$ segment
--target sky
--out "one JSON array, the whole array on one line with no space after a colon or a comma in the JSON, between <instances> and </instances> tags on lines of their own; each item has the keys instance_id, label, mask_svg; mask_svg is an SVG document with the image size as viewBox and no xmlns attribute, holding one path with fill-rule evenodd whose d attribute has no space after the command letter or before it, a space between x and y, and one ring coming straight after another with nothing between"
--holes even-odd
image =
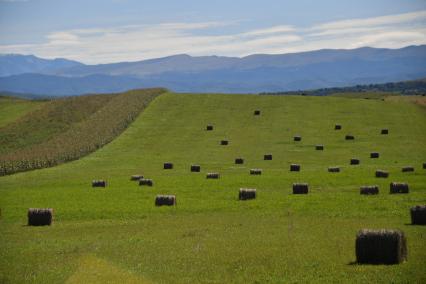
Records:
<instances>
[{"instance_id":1,"label":"sky","mask_svg":"<svg viewBox=\"0 0 426 284\"><path fill-rule=\"evenodd\" d=\"M426 44L426 0L261 0L86 0L0 0L0 54L32 54L45 58L64 58L76 60L88 64L93 64L140 60L182 54L197 56L211 55L240 57L258 53L276 54L314 50L326 48L337 49L349 49L367 46L383 48L398 48L406 46Z\"/></svg>"}]
</instances>

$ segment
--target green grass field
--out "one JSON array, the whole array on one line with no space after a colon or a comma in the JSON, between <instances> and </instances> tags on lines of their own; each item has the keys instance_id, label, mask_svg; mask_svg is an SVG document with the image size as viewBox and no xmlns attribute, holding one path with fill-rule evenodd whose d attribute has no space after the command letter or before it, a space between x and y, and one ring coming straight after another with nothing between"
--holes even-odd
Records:
<instances>
[{"instance_id":1,"label":"green grass field","mask_svg":"<svg viewBox=\"0 0 426 284\"><path fill-rule=\"evenodd\" d=\"M84 158L52 168L0 177L0 283L273 283L426 283L426 226L410 226L409 207L418 204L426 204L426 172L421 165L426 161L426 113L424 108L409 102L354 99L336 97L166 94L157 97L129 128L113 142ZM408 241L408 261L399 265L355 265L355 235L360 228L398 228L406 233ZM26 212L29 207L49 207L55 209L54 224L49 227L26 227ZM177 207L154 207L154 199L157 194L177 194ZM409 182L411 192L406 195L389 195L390 181ZM258 197L254 201L238 201L239 187L257 188ZM140 187L129 179L132 174L141 174L154 180L154 187ZM309 182L309 195L291 195L292 182ZM376 196L360 196L359 186L379 184L380 194ZM106 189L93 189L90 184L92 179L105 179L110 183ZM376 169L389 170L390 178L378 179L373 176ZM217 180L206 180L206 173L218 171L222 176ZM190 173L189 168L192 163L201 164L201 173ZM250 168L263 168L262 176L249 176ZM289 172L290 163L301 163L301 172ZM348 160L353 157L361 158L361 166L350 166ZM402 173L401 168L408 165L415 166L415 173ZM328 166L341 166L341 173L327 173ZM163 170L163 162L174 162L174 170ZM370 159L368 154L373 151L381 152L380 159ZM234 159L240 156L245 159L245 165L234 165ZM273 161L262 160L265 153L273 153ZM324 144L325 151L314 151L315 144ZM215 131L204 131L208 122L215 126ZM292 138L298 133L303 137L301 142L294 142ZM355 141L345 141L345 134L355 135ZM229 146L219 146L221 139L229 139ZM343 130L334 131L334 123L342 124ZM389 135L380 135L381 128L389 128ZM252 116L255 109L263 111L259 117Z\"/></svg>"},{"instance_id":2,"label":"green grass field","mask_svg":"<svg viewBox=\"0 0 426 284\"><path fill-rule=\"evenodd\" d=\"M44 101L37 101L21 99L10 97L4 97L0 96L0 128L3 127L19 118L20 117L35 109L45 103Z\"/></svg>"}]
</instances>

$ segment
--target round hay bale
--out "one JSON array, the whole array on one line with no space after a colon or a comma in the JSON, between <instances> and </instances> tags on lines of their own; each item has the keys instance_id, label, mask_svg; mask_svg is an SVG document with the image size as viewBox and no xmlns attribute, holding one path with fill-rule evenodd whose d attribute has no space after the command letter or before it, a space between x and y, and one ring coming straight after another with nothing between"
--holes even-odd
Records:
<instances>
[{"instance_id":1,"label":"round hay bale","mask_svg":"<svg viewBox=\"0 0 426 284\"><path fill-rule=\"evenodd\" d=\"M153 186L153 182L152 179L146 179L144 178L139 180L139 185L142 186L148 186L152 187Z\"/></svg>"},{"instance_id":2,"label":"round hay bale","mask_svg":"<svg viewBox=\"0 0 426 284\"><path fill-rule=\"evenodd\" d=\"M309 188L308 184L306 183L293 183L292 190L293 188L293 194L308 194Z\"/></svg>"},{"instance_id":3,"label":"round hay bale","mask_svg":"<svg viewBox=\"0 0 426 284\"><path fill-rule=\"evenodd\" d=\"M235 160L235 164L244 164L244 159L242 158L236 158Z\"/></svg>"},{"instance_id":4,"label":"round hay bale","mask_svg":"<svg viewBox=\"0 0 426 284\"><path fill-rule=\"evenodd\" d=\"M155 206L175 206L176 204L176 196L174 195L157 195L155 199Z\"/></svg>"},{"instance_id":5,"label":"round hay bale","mask_svg":"<svg viewBox=\"0 0 426 284\"><path fill-rule=\"evenodd\" d=\"M371 152L370 154L370 158L379 158L379 153L377 152Z\"/></svg>"},{"instance_id":6,"label":"round hay bale","mask_svg":"<svg viewBox=\"0 0 426 284\"><path fill-rule=\"evenodd\" d=\"M239 200L244 200L255 199L256 197L256 189L254 189L240 188L239 193Z\"/></svg>"},{"instance_id":7,"label":"round hay bale","mask_svg":"<svg viewBox=\"0 0 426 284\"><path fill-rule=\"evenodd\" d=\"M301 141L302 139L302 137L298 135L297 135L293 137L293 140L296 141Z\"/></svg>"},{"instance_id":8,"label":"round hay bale","mask_svg":"<svg viewBox=\"0 0 426 284\"><path fill-rule=\"evenodd\" d=\"M426 163L423 163L423 169L426 169Z\"/></svg>"},{"instance_id":9,"label":"round hay bale","mask_svg":"<svg viewBox=\"0 0 426 284\"><path fill-rule=\"evenodd\" d=\"M350 165L359 165L360 164L360 160L356 158L351 158L350 161Z\"/></svg>"},{"instance_id":10,"label":"round hay bale","mask_svg":"<svg viewBox=\"0 0 426 284\"><path fill-rule=\"evenodd\" d=\"M316 145L315 148L316 150L320 150L320 151L324 150L324 146L322 145Z\"/></svg>"},{"instance_id":11,"label":"round hay bale","mask_svg":"<svg viewBox=\"0 0 426 284\"><path fill-rule=\"evenodd\" d=\"M346 135L345 138L345 140L354 140L355 139L353 135Z\"/></svg>"},{"instance_id":12,"label":"round hay bale","mask_svg":"<svg viewBox=\"0 0 426 284\"><path fill-rule=\"evenodd\" d=\"M389 174L389 172L382 170L376 170L375 175L376 178L388 178Z\"/></svg>"},{"instance_id":13,"label":"round hay bale","mask_svg":"<svg viewBox=\"0 0 426 284\"><path fill-rule=\"evenodd\" d=\"M52 223L53 217L53 209L51 208L29 208L28 211L27 215L28 219L28 226L42 226L49 225L49 227Z\"/></svg>"},{"instance_id":14,"label":"round hay bale","mask_svg":"<svg viewBox=\"0 0 426 284\"><path fill-rule=\"evenodd\" d=\"M387 135L389 132L389 130L387 129L382 129L381 132L382 135Z\"/></svg>"},{"instance_id":15,"label":"round hay bale","mask_svg":"<svg viewBox=\"0 0 426 284\"><path fill-rule=\"evenodd\" d=\"M163 165L163 169L173 169L173 163L169 162L165 162Z\"/></svg>"},{"instance_id":16,"label":"round hay bale","mask_svg":"<svg viewBox=\"0 0 426 284\"><path fill-rule=\"evenodd\" d=\"M379 193L379 187L376 185L372 185L374 186L361 186L360 189L360 194L363 195L375 195Z\"/></svg>"},{"instance_id":17,"label":"round hay bale","mask_svg":"<svg viewBox=\"0 0 426 284\"><path fill-rule=\"evenodd\" d=\"M411 207L410 210L411 220L411 224L416 225L426 225L426 205L416 205L418 206Z\"/></svg>"},{"instance_id":18,"label":"round hay bale","mask_svg":"<svg viewBox=\"0 0 426 284\"><path fill-rule=\"evenodd\" d=\"M396 182L392 182L391 184L390 182L390 192L391 194L402 193L409 193L409 187L407 183Z\"/></svg>"},{"instance_id":19,"label":"round hay bale","mask_svg":"<svg viewBox=\"0 0 426 284\"><path fill-rule=\"evenodd\" d=\"M201 166L199 165L191 165L190 170L192 172L200 172L201 168Z\"/></svg>"},{"instance_id":20,"label":"round hay bale","mask_svg":"<svg viewBox=\"0 0 426 284\"><path fill-rule=\"evenodd\" d=\"M272 160L272 154L265 154L264 156L264 160Z\"/></svg>"},{"instance_id":21,"label":"round hay bale","mask_svg":"<svg viewBox=\"0 0 426 284\"><path fill-rule=\"evenodd\" d=\"M339 124L336 124L334 128L336 130L341 130L342 128L343 127Z\"/></svg>"},{"instance_id":22,"label":"round hay bale","mask_svg":"<svg viewBox=\"0 0 426 284\"><path fill-rule=\"evenodd\" d=\"M340 172L340 167L329 167L328 170L328 172L336 173Z\"/></svg>"},{"instance_id":23,"label":"round hay bale","mask_svg":"<svg viewBox=\"0 0 426 284\"><path fill-rule=\"evenodd\" d=\"M261 175L262 173L262 169L250 169L250 175Z\"/></svg>"},{"instance_id":24,"label":"round hay bale","mask_svg":"<svg viewBox=\"0 0 426 284\"><path fill-rule=\"evenodd\" d=\"M290 171L295 171L299 172L301 168L302 167L298 164L291 164L290 167Z\"/></svg>"},{"instance_id":25,"label":"round hay bale","mask_svg":"<svg viewBox=\"0 0 426 284\"><path fill-rule=\"evenodd\" d=\"M255 116L261 115L259 114L261 113L260 110L255 110L254 113Z\"/></svg>"},{"instance_id":26,"label":"round hay bale","mask_svg":"<svg viewBox=\"0 0 426 284\"><path fill-rule=\"evenodd\" d=\"M389 230L383 229L379 230L361 229L356 236L356 254L357 262L361 264L399 264L407 259L407 243L405 235L401 230Z\"/></svg>"},{"instance_id":27,"label":"round hay bale","mask_svg":"<svg viewBox=\"0 0 426 284\"><path fill-rule=\"evenodd\" d=\"M221 140L220 145L228 145L229 143L229 141L227 140Z\"/></svg>"},{"instance_id":28,"label":"round hay bale","mask_svg":"<svg viewBox=\"0 0 426 284\"><path fill-rule=\"evenodd\" d=\"M219 173L207 173L206 178L209 179L219 179L220 175Z\"/></svg>"},{"instance_id":29,"label":"round hay bale","mask_svg":"<svg viewBox=\"0 0 426 284\"><path fill-rule=\"evenodd\" d=\"M131 181L138 181L143 178L143 175L132 175L130 178Z\"/></svg>"},{"instance_id":30,"label":"round hay bale","mask_svg":"<svg viewBox=\"0 0 426 284\"><path fill-rule=\"evenodd\" d=\"M92 183L92 187L103 187L105 188L107 186L107 182L104 180L93 180Z\"/></svg>"},{"instance_id":31,"label":"round hay bale","mask_svg":"<svg viewBox=\"0 0 426 284\"><path fill-rule=\"evenodd\" d=\"M206 131L212 131L214 129L213 125L207 125L206 127Z\"/></svg>"},{"instance_id":32,"label":"round hay bale","mask_svg":"<svg viewBox=\"0 0 426 284\"><path fill-rule=\"evenodd\" d=\"M414 167L410 166L407 166L402 168L402 172L414 172Z\"/></svg>"}]
</instances>

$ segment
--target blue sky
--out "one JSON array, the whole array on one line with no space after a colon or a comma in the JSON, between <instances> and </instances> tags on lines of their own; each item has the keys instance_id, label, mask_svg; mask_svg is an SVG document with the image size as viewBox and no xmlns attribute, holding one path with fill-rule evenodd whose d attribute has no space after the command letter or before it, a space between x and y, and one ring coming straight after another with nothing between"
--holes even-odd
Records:
<instances>
[{"instance_id":1,"label":"blue sky","mask_svg":"<svg viewBox=\"0 0 426 284\"><path fill-rule=\"evenodd\" d=\"M118 0L0 0L0 53L34 54L46 58L64 57L92 64L125 61L133 61L184 53L196 56L205 55L242 56L258 53L283 53L305 51L326 48L355 48L363 46L397 48L409 45L426 44L426 0L359 0L355 1L339 0L299 0L295 1L277 0L250 1L234 0L197 1L193 0L154 0L150 1Z\"/></svg>"}]
</instances>

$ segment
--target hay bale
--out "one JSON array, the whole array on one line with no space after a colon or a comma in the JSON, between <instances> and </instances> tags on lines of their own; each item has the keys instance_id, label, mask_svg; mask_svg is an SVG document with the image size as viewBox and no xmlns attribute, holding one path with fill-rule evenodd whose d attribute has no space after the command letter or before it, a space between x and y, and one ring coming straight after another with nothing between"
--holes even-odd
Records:
<instances>
[{"instance_id":1,"label":"hay bale","mask_svg":"<svg viewBox=\"0 0 426 284\"><path fill-rule=\"evenodd\" d=\"M242 158L236 158L235 160L235 164L243 164L244 163L244 159Z\"/></svg>"},{"instance_id":2,"label":"hay bale","mask_svg":"<svg viewBox=\"0 0 426 284\"><path fill-rule=\"evenodd\" d=\"M262 169L250 169L250 175L261 175L262 173Z\"/></svg>"},{"instance_id":3,"label":"hay bale","mask_svg":"<svg viewBox=\"0 0 426 284\"><path fill-rule=\"evenodd\" d=\"M402 168L402 172L414 172L414 167L410 166L407 166Z\"/></svg>"},{"instance_id":4,"label":"hay bale","mask_svg":"<svg viewBox=\"0 0 426 284\"><path fill-rule=\"evenodd\" d=\"M28 219L28 226L40 226L51 225L53 218L53 209L51 208L29 208L28 211L27 215Z\"/></svg>"},{"instance_id":5,"label":"hay bale","mask_svg":"<svg viewBox=\"0 0 426 284\"><path fill-rule=\"evenodd\" d=\"M324 146L322 145L316 145L315 148L317 150L322 150L320 151L324 150Z\"/></svg>"},{"instance_id":6,"label":"hay bale","mask_svg":"<svg viewBox=\"0 0 426 284\"><path fill-rule=\"evenodd\" d=\"M151 186L151 187L153 186L153 182L152 179L147 179L143 178L139 180L139 185L142 186Z\"/></svg>"},{"instance_id":7,"label":"hay bale","mask_svg":"<svg viewBox=\"0 0 426 284\"><path fill-rule=\"evenodd\" d=\"M256 116L260 115L260 110L255 110L254 113L255 117Z\"/></svg>"},{"instance_id":8,"label":"hay bale","mask_svg":"<svg viewBox=\"0 0 426 284\"><path fill-rule=\"evenodd\" d=\"M370 154L370 158L379 158L379 153L377 152L371 152Z\"/></svg>"},{"instance_id":9,"label":"hay bale","mask_svg":"<svg viewBox=\"0 0 426 284\"><path fill-rule=\"evenodd\" d=\"M163 165L163 169L173 169L173 163L169 162L165 162Z\"/></svg>"},{"instance_id":10,"label":"hay bale","mask_svg":"<svg viewBox=\"0 0 426 284\"><path fill-rule=\"evenodd\" d=\"M426 205L418 205L410 208L411 222L414 225L426 225Z\"/></svg>"},{"instance_id":11,"label":"hay bale","mask_svg":"<svg viewBox=\"0 0 426 284\"><path fill-rule=\"evenodd\" d=\"M382 170L376 170L375 175L376 178L388 178L389 174L389 172Z\"/></svg>"},{"instance_id":12,"label":"hay bale","mask_svg":"<svg viewBox=\"0 0 426 284\"><path fill-rule=\"evenodd\" d=\"M340 172L340 167L329 167L328 170L328 172L336 173Z\"/></svg>"},{"instance_id":13,"label":"hay bale","mask_svg":"<svg viewBox=\"0 0 426 284\"><path fill-rule=\"evenodd\" d=\"M342 128L343 127L339 124L336 124L334 129L337 130L341 130Z\"/></svg>"},{"instance_id":14,"label":"hay bale","mask_svg":"<svg viewBox=\"0 0 426 284\"><path fill-rule=\"evenodd\" d=\"M382 129L381 132L382 135L387 135L389 133L388 129Z\"/></svg>"},{"instance_id":15,"label":"hay bale","mask_svg":"<svg viewBox=\"0 0 426 284\"><path fill-rule=\"evenodd\" d=\"M426 163L423 163L423 169L426 169Z\"/></svg>"},{"instance_id":16,"label":"hay bale","mask_svg":"<svg viewBox=\"0 0 426 284\"><path fill-rule=\"evenodd\" d=\"M293 188L292 186L293 192L293 194L308 194L309 188L308 184L306 183L293 183Z\"/></svg>"},{"instance_id":17,"label":"hay bale","mask_svg":"<svg viewBox=\"0 0 426 284\"><path fill-rule=\"evenodd\" d=\"M299 164L291 164L290 167L290 171L295 171L299 172L301 167L300 166Z\"/></svg>"},{"instance_id":18,"label":"hay bale","mask_svg":"<svg viewBox=\"0 0 426 284\"><path fill-rule=\"evenodd\" d=\"M350 161L350 165L359 165L360 164L360 160L355 158L351 158Z\"/></svg>"},{"instance_id":19,"label":"hay bale","mask_svg":"<svg viewBox=\"0 0 426 284\"><path fill-rule=\"evenodd\" d=\"M265 154L264 156L264 160L272 160L272 154Z\"/></svg>"},{"instance_id":20,"label":"hay bale","mask_svg":"<svg viewBox=\"0 0 426 284\"><path fill-rule=\"evenodd\" d=\"M143 178L143 175L132 175L130 178L131 181L138 181Z\"/></svg>"},{"instance_id":21,"label":"hay bale","mask_svg":"<svg viewBox=\"0 0 426 284\"><path fill-rule=\"evenodd\" d=\"M360 194L363 195L375 195L379 193L379 187L376 185L372 185L374 186L361 186L360 189Z\"/></svg>"},{"instance_id":22,"label":"hay bale","mask_svg":"<svg viewBox=\"0 0 426 284\"><path fill-rule=\"evenodd\" d=\"M405 234L399 230L389 230L383 229L379 230L361 229L356 236L356 254L357 262L361 264L399 264L407 259L407 247Z\"/></svg>"},{"instance_id":23,"label":"hay bale","mask_svg":"<svg viewBox=\"0 0 426 284\"><path fill-rule=\"evenodd\" d=\"M107 186L107 182L104 180L93 180L92 183L92 187L103 187L105 188Z\"/></svg>"},{"instance_id":24,"label":"hay bale","mask_svg":"<svg viewBox=\"0 0 426 284\"><path fill-rule=\"evenodd\" d=\"M244 200L255 199L256 197L256 189L254 189L240 188L239 193L239 200Z\"/></svg>"},{"instance_id":25,"label":"hay bale","mask_svg":"<svg viewBox=\"0 0 426 284\"><path fill-rule=\"evenodd\" d=\"M219 173L207 173L206 178L209 179L219 179L220 175Z\"/></svg>"},{"instance_id":26,"label":"hay bale","mask_svg":"<svg viewBox=\"0 0 426 284\"><path fill-rule=\"evenodd\" d=\"M214 125L207 125L206 127L206 131L212 131L214 127L212 126Z\"/></svg>"},{"instance_id":27,"label":"hay bale","mask_svg":"<svg viewBox=\"0 0 426 284\"><path fill-rule=\"evenodd\" d=\"M155 206L175 206L176 204L176 196L174 195L157 195L155 199Z\"/></svg>"},{"instance_id":28,"label":"hay bale","mask_svg":"<svg viewBox=\"0 0 426 284\"><path fill-rule=\"evenodd\" d=\"M298 135L294 136L293 140L296 141L301 141L302 139L302 137Z\"/></svg>"},{"instance_id":29,"label":"hay bale","mask_svg":"<svg viewBox=\"0 0 426 284\"><path fill-rule=\"evenodd\" d=\"M192 172L200 172L201 168L200 165L191 165L190 170Z\"/></svg>"},{"instance_id":30,"label":"hay bale","mask_svg":"<svg viewBox=\"0 0 426 284\"><path fill-rule=\"evenodd\" d=\"M346 135L345 138L345 140L354 140L355 139L353 135Z\"/></svg>"},{"instance_id":31,"label":"hay bale","mask_svg":"<svg viewBox=\"0 0 426 284\"><path fill-rule=\"evenodd\" d=\"M229 143L229 141L227 140L221 140L220 145L228 145Z\"/></svg>"},{"instance_id":32,"label":"hay bale","mask_svg":"<svg viewBox=\"0 0 426 284\"><path fill-rule=\"evenodd\" d=\"M390 182L390 192L391 194L400 193L409 193L409 187L407 183L396 182L392 182L391 184Z\"/></svg>"}]
</instances>

